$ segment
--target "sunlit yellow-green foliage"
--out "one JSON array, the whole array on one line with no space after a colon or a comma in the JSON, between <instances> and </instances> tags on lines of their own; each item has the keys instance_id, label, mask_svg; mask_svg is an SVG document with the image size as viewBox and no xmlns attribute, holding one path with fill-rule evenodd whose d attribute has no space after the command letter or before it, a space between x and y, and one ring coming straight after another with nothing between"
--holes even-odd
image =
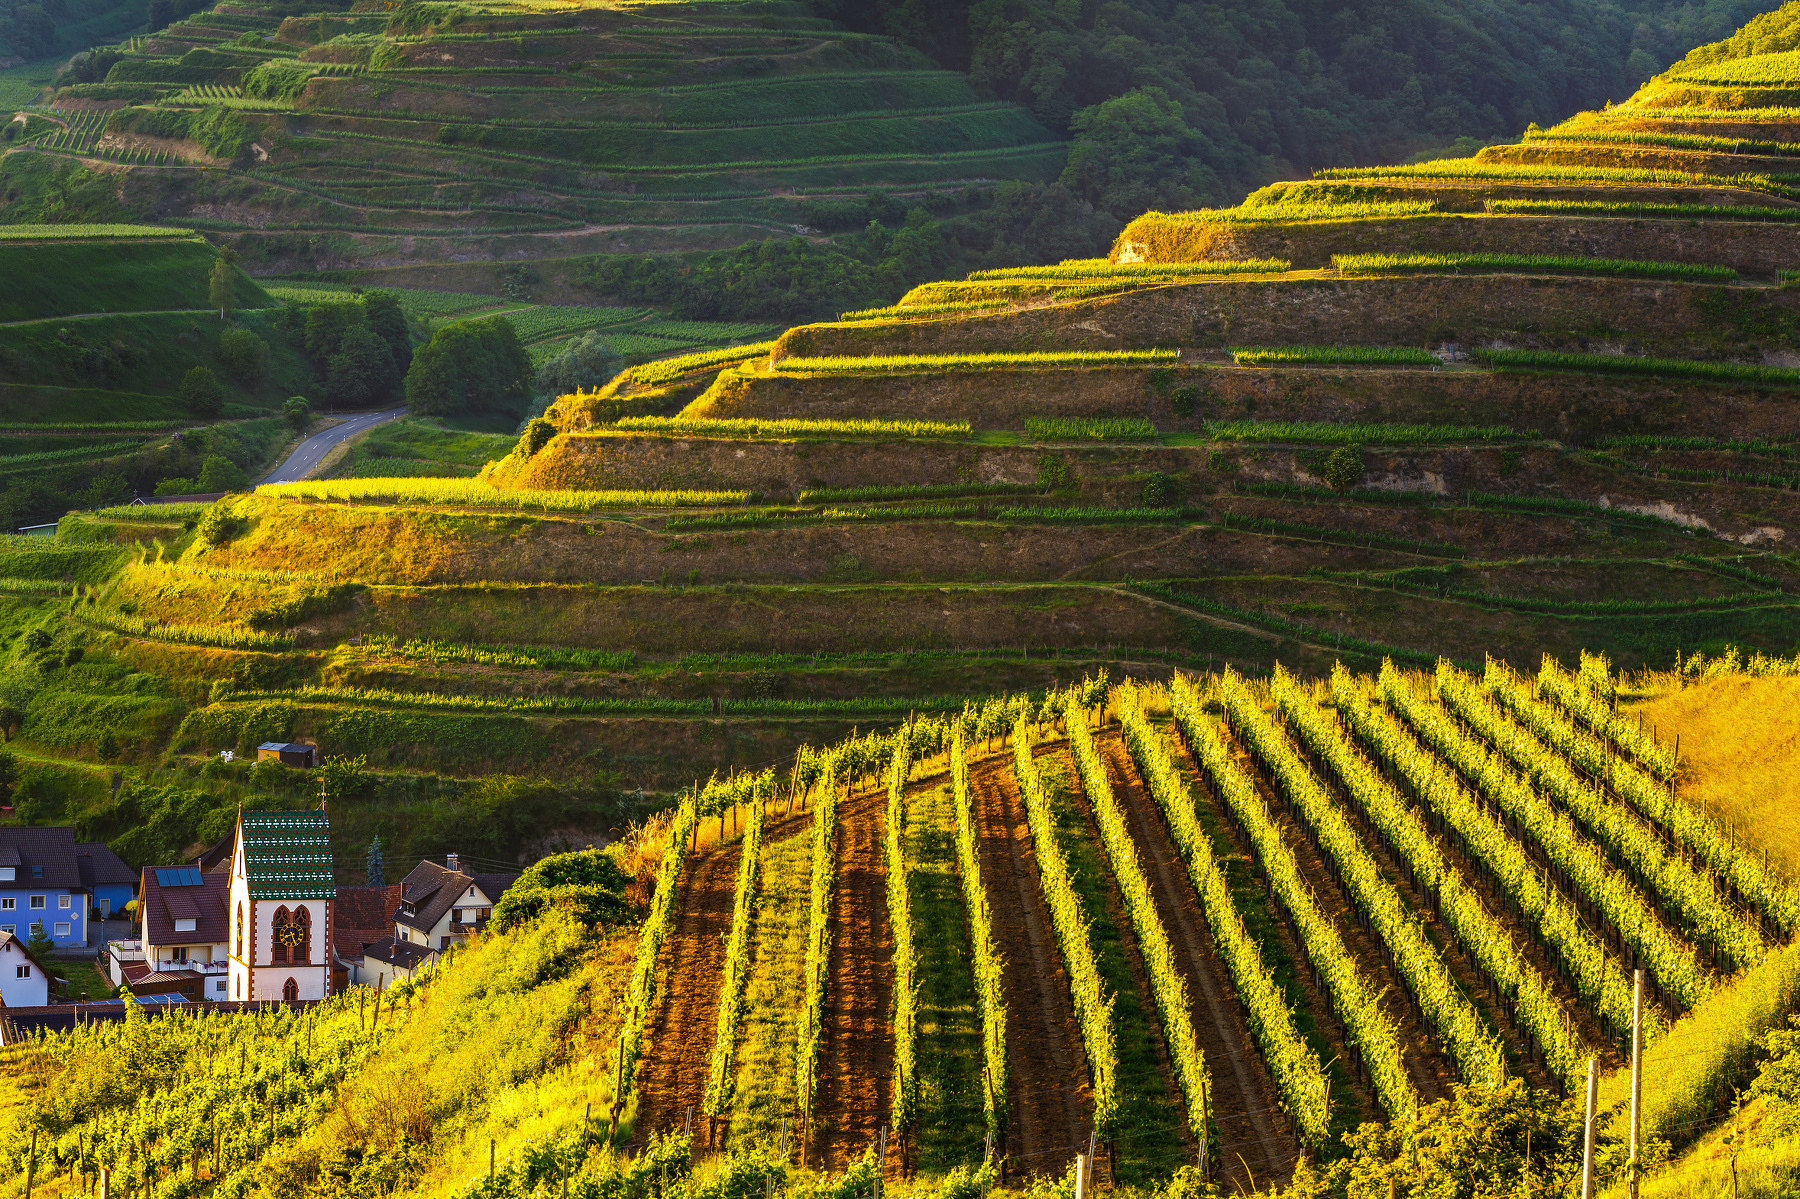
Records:
<instances>
[{"instance_id":1,"label":"sunlit yellow-green foliage","mask_svg":"<svg viewBox=\"0 0 1800 1199\"><path fill-rule=\"evenodd\" d=\"M471 479L427 478L362 478L266 484L257 489L258 494L286 499L397 504L460 505L490 507L535 508L547 511L584 511L604 507L688 507L742 504L749 499L748 491L652 490L504 490Z\"/></svg>"},{"instance_id":2,"label":"sunlit yellow-green foliage","mask_svg":"<svg viewBox=\"0 0 1800 1199\"><path fill-rule=\"evenodd\" d=\"M834 373L864 371L937 371L1021 368L1149 365L1174 361L1180 353L1174 349L1106 351L1026 351L953 354L847 356L795 356L781 359L776 366L784 372L809 373Z\"/></svg>"}]
</instances>

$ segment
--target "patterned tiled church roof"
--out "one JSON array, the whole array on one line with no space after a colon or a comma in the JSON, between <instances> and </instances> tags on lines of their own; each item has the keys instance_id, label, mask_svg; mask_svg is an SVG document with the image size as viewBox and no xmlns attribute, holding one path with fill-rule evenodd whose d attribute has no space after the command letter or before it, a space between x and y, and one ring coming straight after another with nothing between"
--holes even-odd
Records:
<instances>
[{"instance_id":1,"label":"patterned tiled church roof","mask_svg":"<svg viewBox=\"0 0 1800 1199\"><path fill-rule=\"evenodd\" d=\"M243 842L249 893L253 899L294 900L335 898L334 875L327 814L319 810L289 812L245 812L242 816Z\"/></svg>"}]
</instances>

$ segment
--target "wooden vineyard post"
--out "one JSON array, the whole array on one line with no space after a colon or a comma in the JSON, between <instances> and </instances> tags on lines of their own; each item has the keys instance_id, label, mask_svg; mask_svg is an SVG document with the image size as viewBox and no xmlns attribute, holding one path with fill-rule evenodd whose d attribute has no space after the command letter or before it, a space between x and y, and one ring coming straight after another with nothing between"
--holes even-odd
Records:
<instances>
[{"instance_id":1,"label":"wooden vineyard post","mask_svg":"<svg viewBox=\"0 0 1800 1199\"><path fill-rule=\"evenodd\" d=\"M1586 1102L1584 1129L1584 1138L1581 1199L1594 1199L1594 1149L1598 1075L1596 1059L1590 1057L1587 1067Z\"/></svg>"},{"instance_id":2,"label":"wooden vineyard post","mask_svg":"<svg viewBox=\"0 0 1800 1199\"><path fill-rule=\"evenodd\" d=\"M34 1183L36 1155L38 1132L34 1129L31 1140L26 1175L24 1194L25 1199L30 1199Z\"/></svg>"},{"instance_id":3,"label":"wooden vineyard post","mask_svg":"<svg viewBox=\"0 0 1800 1199\"><path fill-rule=\"evenodd\" d=\"M101 1165L98 1169L98 1199L111 1199L110 1176L110 1169Z\"/></svg>"},{"instance_id":4,"label":"wooden vineyard post","mask_svg":"<svg viewBox=\"0 0 1800 1199\"><path fill-rule=\"evenodd\" d=\"M490 1184L493 1180L495 1175L495 1165L496 1143L495 1138L490 1138L490 1154L489 1177Z\"/></svg>"},{"instance_id":5,"label":"wooden vineyard post","mask_svg":"<svg viewBox=\"0 0 1800 1199\"><path fill-rule=\"evenodd\" d=\"M877 1171L874 1182L873 1199L882 1199L882 1193L886 1161L886 1149L888 1126L884 1124L878 1132L878 1148Z\"/></svg>"},{"instance_id":6,"label":"wooden vineyard post","mask_svg":"<svg viewBox=\"0 0 1800 1199\"><path fill-rule=\"evenodd\" d=\"M1633 973L1633 1010L1628 1167L1629 1171L1629 1199L1638 1199L1639 1179L1639 1143L1641 1108L1642 1059L1641 1042L1643 971L1637 968Z\"/></svg>"},{"instance_id":7,"label":"wooden vineyard post","mask_svg":"<svg viewBox=\"0 0 1800 1199\"><path fill-rule=\"evenodd\" d=\"M1076 1159L1075 1182L1075 1192L1074 1199L1088 1199L1087 1184L1087 1176L1089 1160L1088 1155L1078 1155Z\"/></svg>"}]
</instances>

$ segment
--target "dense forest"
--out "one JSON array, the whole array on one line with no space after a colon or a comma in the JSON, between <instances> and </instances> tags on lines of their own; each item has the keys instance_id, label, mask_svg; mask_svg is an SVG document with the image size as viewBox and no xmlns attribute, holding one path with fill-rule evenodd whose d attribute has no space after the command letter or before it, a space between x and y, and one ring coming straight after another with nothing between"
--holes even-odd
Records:
<instances>
[{"instance_id":1,"label":"dense forest","mask_svg":"<svg viewBox=\"0 0 1800 1199\"><path fill-rule=\"evenodd\" d=\"M1734 0L1674 4L1664 0L1575 0L1553 5L1514 0L1363 0L1359 3L1245 0L1230 4L1152 0L805 0L814 11L855 28L899 37L1003 96L1028 104L1043 123L1076 139L1063 183L1121 222L1150 207L1175 208L1232 201L1263 182L1324 166L1394 160L1453 144L1456 138L1495 139L1624 97L1695 45L1725 37L1768 4Z\"/></svg>"}]
</instances>

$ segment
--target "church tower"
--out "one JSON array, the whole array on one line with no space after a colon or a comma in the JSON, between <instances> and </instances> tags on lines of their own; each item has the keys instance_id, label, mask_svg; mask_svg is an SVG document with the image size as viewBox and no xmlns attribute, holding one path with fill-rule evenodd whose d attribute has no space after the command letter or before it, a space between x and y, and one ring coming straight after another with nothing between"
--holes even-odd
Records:
<instances>
[{"instance_id":1,"label":"church tower","mask_svg":"<svg viewBox=\"0 0 1800 1199\"><path fill-rule=\"evenodd\" d=\"M291 812L239 812L232 859L229 898L229 1000L240 1001L320 1000L329 996L331 978L331 928L335 889L327 812L321 810Z\"/></svg>"}]
</instances>

